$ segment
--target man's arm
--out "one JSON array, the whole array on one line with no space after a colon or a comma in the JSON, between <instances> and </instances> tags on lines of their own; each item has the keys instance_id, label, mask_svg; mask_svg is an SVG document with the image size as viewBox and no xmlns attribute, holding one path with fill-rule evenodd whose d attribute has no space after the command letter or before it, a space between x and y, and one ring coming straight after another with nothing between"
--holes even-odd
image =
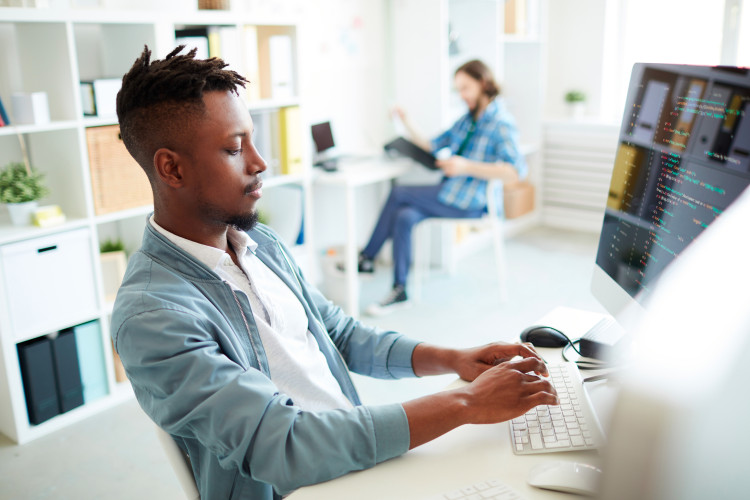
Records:
<instances>
[{"instance_id":1,"label":"man's arm","mask_svg":"<svg viewBox=\"0 0 750 500\"><path fill-rule=\"evenodd\" d=\"M416 447L440 436L461 425L495 423L509 420L525 413L532 408L541 404L558 404L557 395L550 382L530 372L547 373L543 361L533 357L523 359L503 362L484 371L467 386L410 401L403 404L408 420L410 435L409 449Z\"/></svg>"}]
</instances>

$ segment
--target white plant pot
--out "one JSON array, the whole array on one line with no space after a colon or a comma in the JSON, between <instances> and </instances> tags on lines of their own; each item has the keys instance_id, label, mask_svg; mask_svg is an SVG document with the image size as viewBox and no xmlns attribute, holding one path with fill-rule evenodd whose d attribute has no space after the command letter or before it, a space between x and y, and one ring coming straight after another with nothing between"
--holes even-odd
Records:
<instances>
[{"instance_id":1,"label":"white plant pot","mask_svg":"<svg viewBox=\"0 0 750 500\"><path fill-rule=\"evenodd\" d=\"M584 102L575 102L573 103L568 103L568 110L570 118L577 120L582 119L585 113L586 106Z\"/></svg>"},{"instance_id":2,"label":"white plant pot","mask_svg":"<svg viewBox=\"0 0 750 500\"><path fill-rule=\"evenodd\" d=\"M29 201L31 202L15 203L6 203L10 215L11 223L16 226L25 226L31 224L33 212L38 208L38 201Z\"/></svg>"}]
</instances>

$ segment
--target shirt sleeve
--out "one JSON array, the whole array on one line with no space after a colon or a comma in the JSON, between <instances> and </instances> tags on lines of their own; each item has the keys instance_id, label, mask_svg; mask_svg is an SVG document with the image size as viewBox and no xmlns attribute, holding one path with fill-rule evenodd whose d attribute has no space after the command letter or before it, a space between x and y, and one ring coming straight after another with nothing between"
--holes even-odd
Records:
<instances>
[{"instance_id":1,"label":"shirt sleeve","mask_svg":"<svg viewBox=\"0 0 750 500\"><path fill-rule=\"evenodd\" d=\"M521 151L518 130L514 125L504 122L499 123L496 131L495 144L496 151L495 152L497 158L504 162L511 164L517 172L521 180L525 179L527 175L527 165L524 157Z\"/></svg>"},{"instance_id":2,"label":"shirt sleeve","mask_svg":"<svg viewBox=\"0 0 750 500\"><path fill-rule=\"evenodd\" d=\"M431 140L432 153L435 154L441 149L451 146L453 127L452 128L444 132L435 138Z\"/></svg>"}]
</instances>

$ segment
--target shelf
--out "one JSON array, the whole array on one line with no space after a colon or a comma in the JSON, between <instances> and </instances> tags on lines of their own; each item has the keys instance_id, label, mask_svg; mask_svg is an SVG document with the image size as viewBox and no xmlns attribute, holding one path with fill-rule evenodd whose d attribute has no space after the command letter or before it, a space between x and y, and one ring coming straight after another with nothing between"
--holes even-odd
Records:
<instances>
[{"instance_id":1,"label":"shelf","mask_svg":"<svg viewBox=\"0 0 750 500\"><path fill-rule=\"evenodd\" d=\"M299 174L278 175L271 177L263 179L263 188L268 188L288 185L295 184L302 184L309 176L303 173Z\"/></svg>"},{"instance_id":2,"label":"shelf","mask_svg":"<svg viewBox=\"0 0 750 500\"><path fill-rule=\"evenodd\" d=\"M99 117L87 116L81 119L84 127L93 127L114 125L118 125L118 120L116 116L104 117Z\"/></svg>"},{"instance_id":3,"label":"shelf","mask_svg":"<svg viewBox=\"0 0 750 500\"><path fill-rule=\"evenodd\" d=\"M281 108L286 107L295 106L299 105L299 98L293 98L291 99L264 99L252 101L248 101L248 109L251 111L256 111L260 110Z\"/></svg>"},{"instance_id":4,"label":"shelf","mask_svg":"<svg viewBox=\"0 0 750 500\"><path fill-rule=\"evenodd\" d=\"M145 216L150 214L154 210L153 205L148 205L144 206L129 209L96 216L95 219L96 224L102 224L140 216Z\"/></svg>"},{"instance_id":5,"label":"shelf","mask_svg":"<svg viewBox=\"0 0 750 500\"><path fill-rule=\"evenodd\" d=\"M34 226L16 226L10 225L7 215L3 214L0 218L0 244L4 244L16 242L59 233L88 226L88 220L84 218L69 220L62 224L54 227L42 228Z\"/></svg>"},{"instance_id":6,"label":"shelf","mask_svg":"<svg viewBox=\"0 0 750 500\"><path fill-rule=\"evenodd\" d=\"M74 129L77 125L76 121L70 120L64 121L55 121L45 124L34 124L12 125L0 127L0 136L8 136L17 134L26 134L62 130Z\"/></svg>"}]
</instances>

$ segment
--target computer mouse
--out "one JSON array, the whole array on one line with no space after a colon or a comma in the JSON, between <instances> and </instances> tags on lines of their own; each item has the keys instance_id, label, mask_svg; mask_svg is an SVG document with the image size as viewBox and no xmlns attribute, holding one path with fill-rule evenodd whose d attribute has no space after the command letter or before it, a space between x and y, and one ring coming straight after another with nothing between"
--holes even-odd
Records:
<instances>
[{"instance_id":1,"label":"computer mouse","mask_svg":"<svg viewBox=\"0 0 750 500\"><path fill-rule=\"evenodd\" d=\"M526 328L520 335L521 342L529 342L536 347L565 347L568 343L568 339L559 330L547 326L536 325Z\"/></svg>"},{"instance_id":2,"label":"computer mouse","mask_svg":"<svg viewBox=\"0 0 750 500\"><path fill-rule=\"evenodd\" d=\"M528 484L537 488L590 496L595 496L598 492L600 478L602 471L597 467L587 464L569 461L555 461L537 465L529 473L527 480Z\"/></svg>"}]
</instances>

